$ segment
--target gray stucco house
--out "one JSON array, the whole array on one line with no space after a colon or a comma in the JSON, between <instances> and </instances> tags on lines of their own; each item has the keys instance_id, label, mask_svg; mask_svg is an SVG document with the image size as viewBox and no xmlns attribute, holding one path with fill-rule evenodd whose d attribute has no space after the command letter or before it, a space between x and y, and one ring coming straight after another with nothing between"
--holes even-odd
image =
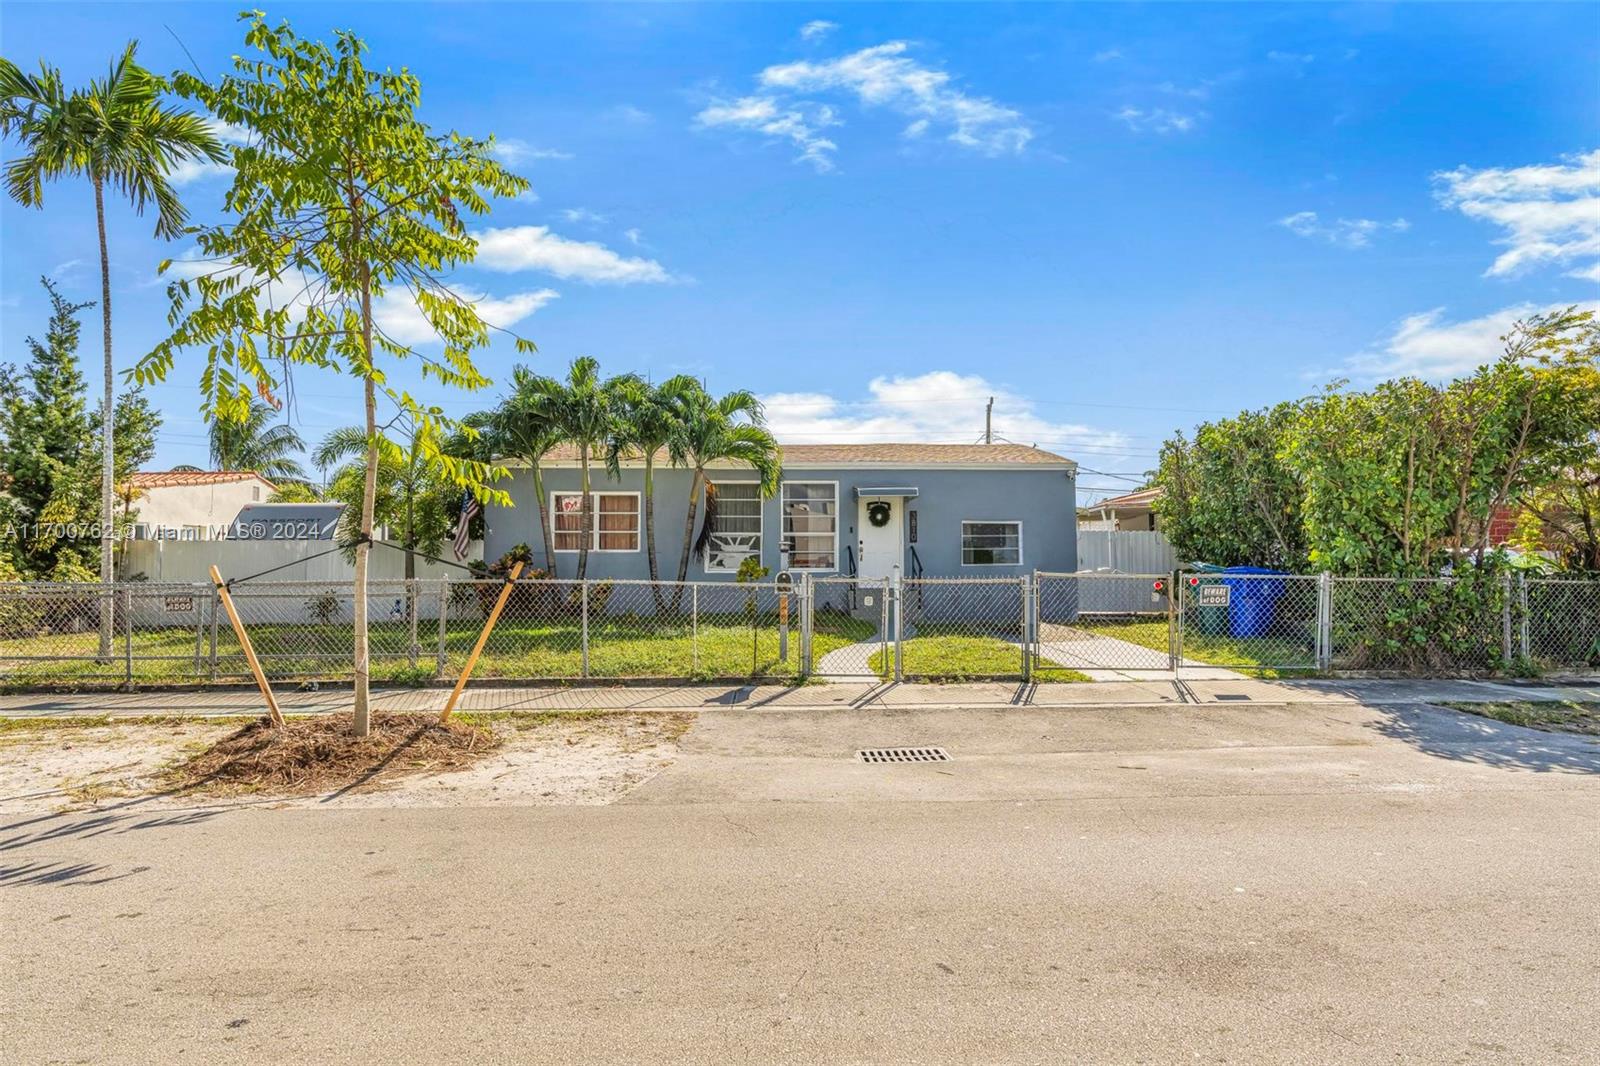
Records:
<instances>
[{"instance_id":1,"label":"gray stucco house","mask_svg":"<svg viewBox=\"0 0 1600 1066\"><path fill-rule=\"evenodd\" d=\"M1043 570L1072 572L1077 569L1075 462L1039 449L1012 444L954 445L949 444L784 445L780 490L774 497L762 499L752 470L731 465L707 471L717 501L714 523L690 561L689 579L732 581L744 557L755 556L772 571L875 579L891 576L896 565L905 577L1002 577ZM642 518L643 462L623 462L619 479L609 479L602 463L591 463L595 521L587 574L594 578L644 579L649 577ZM581 533L581 477L576 450L563 447L541 463L554 531L558 577L575 576ZM516 505L487 507L484 559L492 561L520 542L533 547L536 564L543 561L531 472L524 466L502 484ZM659 461L655 474L655 526L660 577L674 580L682 547L691 473Z\"/></svg>"}]
</instances>

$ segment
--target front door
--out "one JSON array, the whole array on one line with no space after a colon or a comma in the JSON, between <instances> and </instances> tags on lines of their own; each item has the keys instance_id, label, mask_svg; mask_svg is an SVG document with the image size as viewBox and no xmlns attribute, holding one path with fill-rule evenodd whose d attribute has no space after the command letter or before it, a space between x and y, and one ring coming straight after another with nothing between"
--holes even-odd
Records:
<instances>
[{"instance_id":1,"label":"front door","mask_svg":"<svg viewBox=\"0 0 1600 1066\"><path fill-rule=\"evenodd\" d=\"M862 497L858 502L857 530L858 538L858 574L860 579L879 581L892 576L895 567L901 565L903 556L902 538L904 498L898 497Z\"/></svg>"}]
</instances>

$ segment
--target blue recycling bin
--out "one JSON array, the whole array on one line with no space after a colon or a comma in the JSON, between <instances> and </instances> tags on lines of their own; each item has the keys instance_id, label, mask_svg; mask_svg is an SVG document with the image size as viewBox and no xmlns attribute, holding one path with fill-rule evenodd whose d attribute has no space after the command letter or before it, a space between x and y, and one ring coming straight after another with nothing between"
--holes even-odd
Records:
<instances>
[{"instance_id":1,"label":"blue recycling bin","mask_svg":"<svg viewBox=\"0 0 1600 1066\"><path fill-rule=\"evenodd\" d=\"M1221 582L1230 588L1228 611L1228 629L1231 636L1238 638L1266 637L1271 635L1278 602L1284 594L1287 582L1270 578L1287 576L1280 571L1257 567L1240 566L1224 569ZM1231 578L1226 575L1253 575L1247 578Z\"/></svg>"}]
</instances>

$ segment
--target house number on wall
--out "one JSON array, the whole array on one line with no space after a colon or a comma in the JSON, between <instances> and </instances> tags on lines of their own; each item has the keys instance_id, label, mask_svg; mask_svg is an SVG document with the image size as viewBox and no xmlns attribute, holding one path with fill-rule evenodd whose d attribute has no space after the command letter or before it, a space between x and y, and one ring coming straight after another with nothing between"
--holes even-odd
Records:
<instances>
[{"instance_id":1,"label":"house number on wall","mask_svg":"<svg viewBox=\"0 0 1600 1066\"><path fill-rule=\"evenodd\" d=\"M908 531L909 543L913 544L917 543L918 518L918 512L914 509L908 511Z\"/></svg>"}]
</instances>

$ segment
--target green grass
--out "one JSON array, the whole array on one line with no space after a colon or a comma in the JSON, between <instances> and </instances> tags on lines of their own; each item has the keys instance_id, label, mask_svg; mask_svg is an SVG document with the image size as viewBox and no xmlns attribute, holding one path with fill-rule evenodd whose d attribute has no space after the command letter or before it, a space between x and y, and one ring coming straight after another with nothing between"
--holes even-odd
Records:
<instances>
[{"instance_id":1,"label":"green grass","mask_svg":"<svg viewBox=\"0 0 1600 1066\"><path fill-rule=\"evenodd\" d=\"M1284 638L1238 638L1225 635L1204 633L1189 625L1183 632L1183 659L1220 667L1254 671L1264 678L1279 678L1315 676L1313 669L1273 665L1284 661L1305 662L1314 659L1314 649L1310 644ZM1100 636L1119 639L1166 654L1169 649L1168 622L1163 621L1146 621L1078 623L1074 628Z\"/></svg>"},{"instance_id":2,"label":"green grass","mask_svg":"<svg viewBox=\"0 0 1600 1066\"><path fill-rule=\"evenodd\" d=\"M742 615L702 616L696 635L686 620L604 616L593 621L590 631L589 677L597 678L643 678L794 677L799 670L799 626L791 627L787 660L780 659L778 625L763 615L754 628ZM96 633L57 634L0 641L0 685L12 688L36 686L113 686L122 682L125 670L120 638L109 661L95 662ZM581 628L567 621L543 623L503 621L495 629L474 673L477 678L564 679L582 676ZM251 625L248 632L270 678L348 678L353 650L349 625ZM195 628L135 631L133 677L136 684L210 682L209 631L198 642ZM385 621L370 626L374 681L418 685L433 676L438 644L436 623L420 624L418 666L410 665L407 626ZM872 636L872 625L846 616L818 615L812 639L816 656ZM478 637L482 623L463 620L446 625L444 678L456 677ZM232 629L224 624L217 631L218 680L236 681L249 675ZM36 661L7 660L7 654L46 657Z\"/></svg>"},{"instance_id":3,"label":"green grass","mask_svg":"<svg viewBox=\"0 0 1600 1066\"><path fill-rule=\"evenodd\" d=\"M902 655L902 672L907 679L949 681L1021 675L1021 648L1015 643L995 637L964 632L960 624L920 623L915 635L904 640ZM1088 681L1088 676L1076 671L1053 666L1039 670L1036 680L1053 682ZM892 650L872 653L868 668L885 678L892 670Z\"/></svg>"},{"instance_id":4,"label":"green grass","mask_svg":"<svg viewBox=\"0 0 1600 1066\"><path fill-rule=\"evenodd\" d=\"M1443 706L1518 726L1546 731L1569 733L1590 736L1600 736L1600 702L1558 701L1502 701L1479 703L1450 701L1441 703Z\"/></svg>"}]
</instances>

